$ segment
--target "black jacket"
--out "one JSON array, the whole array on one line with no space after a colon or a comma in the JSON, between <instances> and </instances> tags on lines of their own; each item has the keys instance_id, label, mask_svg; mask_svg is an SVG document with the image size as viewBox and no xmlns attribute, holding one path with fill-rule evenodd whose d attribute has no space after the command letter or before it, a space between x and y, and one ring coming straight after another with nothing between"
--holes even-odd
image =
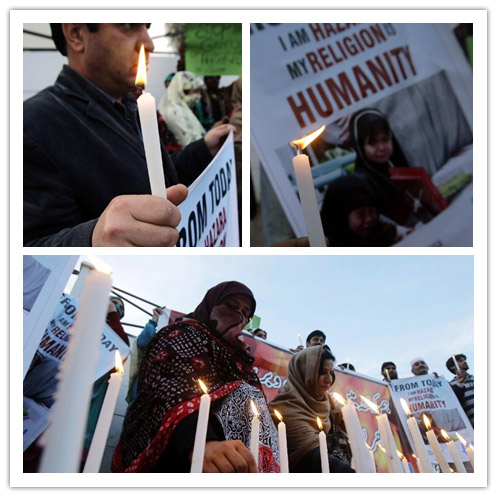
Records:
<instances>
[{"instance_id":1,"label":"black jacket","mask_svg":"<svg viewBox=\"0 0 497 497\"><path fill-rule=\"evenodd\" d=\"M24 103L24 246L91 246L91 236L98 218L114 197L126 194L151 194L144 149L136 121L127 106L113 100L75 71L68 66L64 66L54 86L45 89ZM212 158L203 140L199 140L174 156L174 164L162 143L162 152L166 186L182 183L189 185L205 168Z\"/></svg>"}]
</instances>

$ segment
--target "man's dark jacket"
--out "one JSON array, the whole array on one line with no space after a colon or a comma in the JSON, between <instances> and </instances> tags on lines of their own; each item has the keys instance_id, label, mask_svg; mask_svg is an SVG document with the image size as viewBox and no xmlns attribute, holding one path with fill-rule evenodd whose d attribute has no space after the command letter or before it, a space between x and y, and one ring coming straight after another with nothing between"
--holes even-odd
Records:
<instances>
[{"instance_id":1,"label":"man's dark jacket","mask_svg":"<svg viewBox=\"0 0 497 497\"><path fill-rule=\"evenodd\" d=\"M143 144L136 123L127 107L113 100L68 66L64 66L54 86L45 89L24 103L24 199L24 246L91 246L91 237L98 218L113 198L120 195L151 193ZM203 140L198 140L174 156L174 164L162 143L164 172L167 186L182 183L188 185L203 171L212 158Z\"/></svg>"}]
</instances>

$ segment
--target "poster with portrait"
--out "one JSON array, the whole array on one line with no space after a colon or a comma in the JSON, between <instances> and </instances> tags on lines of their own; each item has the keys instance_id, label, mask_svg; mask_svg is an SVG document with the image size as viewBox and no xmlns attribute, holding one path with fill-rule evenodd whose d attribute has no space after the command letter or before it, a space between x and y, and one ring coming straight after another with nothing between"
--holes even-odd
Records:
<instances>
[{"instance_id":1,"label":"poster with portrait","mask_svg":"<svg viewBox=\"0 0 497 497\"><path fill-rule=\"evenodd\" d=\"M409 246L409 235L420 229L421 233L414 245L472 245L472 220L468 217L461 221L450 206L459 194L471 186L473 170L473 108L472 69L449 24L397 23L303 23L299 24L252 24L251 32L251 138L272 186L296 236L304 236L306 232L292 162L296 151L289 143L325 125L324 133L304 150L310 161L312 175L320 209L329 187L337 178L355 173L384 175L407 199L420 222L403 240ZM402 226L410 226L411 220L394 204L389 212L381 204L391 201L385 188L377 188L378 209ZM388 148L378 151L376 144L379 127L368 119L371 114L380 116L389 139ZM415 178L395 177L390 180L388 168L417 168L422 172ZM424 228L446 210L443 226L437 226L437 232ZM443 231L448 224L452 228L446 236ZM325 211L323 216L334 215Z\"/></svg>"}]
</instances>

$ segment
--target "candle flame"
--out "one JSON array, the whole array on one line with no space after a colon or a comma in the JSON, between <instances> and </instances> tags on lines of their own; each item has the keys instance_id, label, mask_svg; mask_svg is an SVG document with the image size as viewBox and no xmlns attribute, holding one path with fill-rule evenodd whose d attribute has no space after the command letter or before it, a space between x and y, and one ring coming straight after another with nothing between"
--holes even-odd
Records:
<instances>
[{"instance_id":1,"label":"candle flame","mask_svg":"<svg viewBox=\"0 0 497 497\"><path fill-rule=\"evenodd\" d=\"M411 412L406 401L402 398L400 398L400 402L404 410L408 416L411 416Z\"/></svg>"},{"instance_id":2,"label":"candle flame","mask_svg":"<svg viewBox=\"0 0 497 497\"><path fill-rule=\"evenodd\" d=\"M323 132L326 126L324 124L322 127L318 129L299 139L291 141L290 145L294 146L301 150L305 148L316 138Z\"/></svg>"},{"instance_id":3,"label":"candle flame","mask_svg":"<svg viewBox=\"0 0 497 497\"><path fill-rule=\"evenodd\" d=\"M137 86L145 87L147 83L146 60L145 53L144 44L142 44L140 49L138 65L137 74L135 84Z\"/></svg>"},{"instance_id":4,"label":"candle flame","mask_svg":"<svg viewBox=\"0 0 497 497\"><path fill-rule=\"evenodd\" d=\"M319 430L323 430L323 426L320 418L319 417L315 418L317 419L317 423Z\"/></svg>"},{"instance_id":5,"label":"candle flame","mask_svg":"<svg viewBox=\"0 0 497 497\"><path fill-rule=\"evenodd\" d=\"M334 399L335 400L340 403L340 404L345 405L346 403L345 399L338 393L337 392L333 392L332 395Z\"/></svg>"},{"instance_id":6,"label":"candle flame","mask_svg":"<svg viewBox=\"0 0 497 497\"><path fill-rule=\"evenodd\" d=\"M402 452L397 449L397 453L400 459L404 459L404 456Z\"/></svg>"},{"instance_id":7,"label":"candle flame","mask_svg":"<svg viewBox=\"0 0 497 497\"><path fill-rule=\"evenodd\" d=\"M274 408L274 413L280 422L284 419L283 418L281 414L275 409Z\"/></svg>"},{"instance_id":8,"label":"candle flame","mask_svg":"<svg viewBox=\"0 0 497 497\"><path fill-rule=\"evenodd\" d=\"M115 368L119 373L124 374L122 359L120 354L119 351L116 351L115 354Z\"/></svg>"},{"instance_id":9,"label":"candle flame","mask_svg":"<svg viewBox=\"0 0 497 497\"><path fill-rule=\"evenodd\" d=\"M209 393L208 392L207 388L204 382L200 379L197 380L197 381L200 387L204 393L205 394Z\"/></svg>"},{"instance_id":10,"label":"candle flame","mask_svg":"<svg viewBox=\"0 0 497 497\"><path fill-rule=\"evenodd\" d=\"M385 454L386 452L385 448L383 448L383 446L379 443L377 443L377 445Z\"/></svg>"},{"instance_id":11,"label":"candle flame","mask_svg":"<svg viewBox=\"0 0 497 497\"><path fill-rule=\"evenodd\" d=\"M413 453L412 452L412 457L416 460L417 460L417 456Z\"/></svg>"},{"instance_id":12,"label":"candle flame","mask_svg":"<svg viewBox=\"0 0 497 497\"><path fill-rule=\"evenodd\" d=\"M423 415L423 421L427 429L430 430L431 428L431 424L428 418L424 413Z\"/></svg>"},{"instance_id":13,"label":"candle flame","mask_svg":"<svg viewBox=\"0 0 497 497\"><path fill-rule=\"evenodd\" d=\"M111 274L112 272L112 268L101 260L96 257L92 255L88 255L88 259L91 265L98 271L105 274Z\"/></svg>"},{"instance_id":14,"label":"candle flame","mask_svg":"<svg viewBox=\"0 0 497 497\"><path fill-rule=\"evenodd\" d=\"M465 447L467 444L466 440L460 435L456 431L456 435L460 441Z\"/></svg>"},{"instance_id":15,"label":"candle flame","mask_svg":"<svg viewBox=\"0 0 497 497\"><path fill-rule=\"evenodd\" d=\"M251 404L251 408L255 416L259 416L259 414L255 404L253 401L253 400L250 401Z\"/></svg>"},{"instance_id":16,"label":"candle flame","mask_svg":"<svg viewBox=\"0 0 497 497\"><path fill-rule=\"evenodd\" d=\"M441 429L441 434L443 437L444 438L448 441L450 441L451 440L449 436L445 430L443 429Z\"/></svg>"},{"instance_id":17,"label":"candle flame","mask_svg":"<svg viewBox=\"0 0 497 497\"><path fill-rule=\"evenodd\" d=\"M374 413L379 414L380 414L380 411L378 406L374 403L365 397L361 395L361 399L372 409Z\"/></svg>"}]
</instances>

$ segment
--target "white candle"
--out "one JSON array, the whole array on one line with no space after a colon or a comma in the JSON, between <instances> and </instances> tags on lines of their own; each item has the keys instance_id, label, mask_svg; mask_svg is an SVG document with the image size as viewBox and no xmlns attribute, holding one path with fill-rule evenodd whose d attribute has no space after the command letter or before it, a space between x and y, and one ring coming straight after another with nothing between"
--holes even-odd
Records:
<instances>
[{"instance_id":1,"label":"white candle","mask_svg":"<svg viewBox=\"0 0 497 497\"><path fill-rule=\"evenodd\" d=\"M402 464L404 472L405 473L409 473L411 472L409 466L407 459L404 456L402 459Z\"/></svg>"},{"instance_id":2,"label":"white candle","mask_svg":"<svg viewBox=\"0 0 497 497\"><path fill-rule=\"evenodd\" d=\"M304 217L309 243L311 247L326 247L326 243L320 216L318 204L308 156L305 154L299 154L293 158L293 165L299 193L301 205Z\"/></svg>"},{"instance_id":3,"label":"white candle","mask_svg":"<svg viewBox=\"0 0 497 497\"><path fill-rule=\"evenodd\" d=\"M56 394L56 398L51 417L51 425L46 436L44 452L40 467L40 472L52 473L78 472L80 463L84 435L96 368L98 360L101 336L104 328L112 282L110 275L99 271L93 271L87 278L74 324L70 331L70 338L66 354L60 369L60 378Z\"/></svg>"},{"instance_id":4,"label":"white candle","mask_svg":"<svg viewBox=\"0 0 497 497\"><path fill-rule=\"evenodd\" d=\"M420 466L419 460L418 460L417 456L413 453L412 455L416 465L416 467L419 473L421 473L423 472Z\"/></svg>"},{"instance_id":5,"label":"white candle","mask_svg":"<svg viewBox=\"0 0 497 497\"><path fill-rule=\"evenodd\" d=\"M255 405L251 399L251 404L254 415L251 422L250 448L250 450L254 458L257 468L259 464L259 434L260 426L258 412Z\"/></svg>"},{"instance_id":6,"label":"white candle","mask_svg":"<svg viewBox=\"0 0 497 497\"><path fill-rule=\"evenodd\" d=\"M378 406L374 403L362 395L361 398L372 410L376 415L377 422L380 434L381 442L385 452L390 473L403 473L403 468L402 463L397 452L397 448L395 442L391 429L387 414L381 414Z\"/></svg>"},{"instance_id":7,"label":"white candle","mask_svg":"<svg viewBox=\"0 0 497 497\"><path fill-rule=\"evenodd\" d=\"M468 456L473 469L474 471L474 449L469 443L465 445L466 454L468 455Z\"/></svg>"},{"instance_id":8,"label":"white candle","mask_svg":"<svg viewBox=\"0 0 497 497\"><path fill-rule=\"evenodd\" d=\"M374 454L372 448L366 442L365 444L367 449L370 457L372 467L376 468L376 464Z\"/></svg>"},{"instance_id":9,"label":"white candle","mask_svg":"<svg viewBox=\"0 0 497 497\"><path fill-rule=\"evenodd\" d=\"M167 198L159 134L155 98L149 93L143 93L137 100L146 159L152 195L164 198ZM146 67L144 45L141 46L137 77L137 83L146 84Z\"/></svg>"},{"instance_id":10,"label":"white candle","mask_svg":"<svg viewBox=\"0 0 497 497\"><path fill-rule=\"evenodd\" d=\"M435 458L440 466L443 473L451 473L450 468L443 453L440 445L434 432L431 428L431 425L426 415L423 415L423 419L427 430L426 434L430 445L433 451Z\"/></svg>"},{"instance_id":11,"label":"white candle","mask_svg":"<svg viewBox=\"0 0 497 497\"><path fill-rule=\"evenodd\" d=\"M467 473L466 469L462 461L460 456L456 445L453 440L450 440L447 444L447 446L457 470L458 473Z\"/></svg>"},{"instance_id":12,"label":"white candle","mask_svg":"<svg viewBox=\"0 0 497 497\"><path fill-rule=\"evenodd\" d=\"M455 357L454 355L452 356L456 370L456 374L458 375L462 372L461 371L459 367L458 362Z\"/></svg>"},{"instance_id":13,"label":"white candle","mask_svg":"<svg viewBox=\"0 0 497 497\"><path fill-rule=\"evenodd\" d=\"M418 426L416 418L412 417L411 413L406 401L401 398L400 402L407 416L407 423L414 445L414 449L418 458L416 460L419 472L428 473L433 473L435 472L431 463L425 444Z\"/></svg>"},{"instance_id":14,"label":"white candle","mask_svg":"<svg viewBox=\"0 0 497 497\"><path fill-rule=\"evenodd\" d=\"M194 446L192 456L191 473L202 473L205 448L211 399L204 384L200 379L198 381L202 389L205 393L201 396L199 410Z\"/></svg>"},{"instance_id":15,"label":"white candle","mask_svg":"<svg viewBox=\"0 0 497 497\"><path fill-rule=\"evenodd\" d=\"M362 428L360 424L354 404L350 402L345 403L344 399L340 395L335 392L333 396L336 400L342 404L344 404L341 410L346 428L347 434L351 448L354 465L354 469L358 472L363 473L376 473L376 467L372 464L370 456L366 447Z\"/></svg>"},{"instance_id":16,"label":"white candle","mask_svg":"<svg viewBox=\"0 0 497 497\"><path fill-rule=\"evenodd\" d=\"M280 420L278 424L278 439L279 443L280 463L280 473L289 473L289 466L287 445L286 430L286 426L282 419L281 415L275 408L274 412L277 418Z\"/></svg>"},{"instance_id":17,"label":"white candle","mask_svg":"<svg viewBox=\"0 0 497 497\"><path fill-rule=\"evenodd\" d=\"M123 378L122 362L118 351L116 351L116 367L117 371L110 376L107 390L95 430L83 472L86 473L98 473L100 468L103 455L112 419L117 401Z\"/></svg>"},{"instance_id":18,"label":"white candle","mask_svg":"<svg viewBox=\"0 0 497 497\"><path fill-rule=\"evenodd\" d=\"M80 269L79 274L71 290L70 295L75 298L80 299L85 285L86 279L95 267L84 260L80 265Z\"/></svg>"},{"instance_id":19,"label":"white candle","mask_svg":"<svg viewBox=\"0 0 497 497\"><path fill-rule=\"evenodd\" d=\"M317 422L319 430L320 430L319 435L319 444L321 464L322 473L330 473L329 465L329 461L328 452L327 448L326 435L323 430L323 426L321 421L319 417L317 417Z\"/></svg>"}]
</instances>

